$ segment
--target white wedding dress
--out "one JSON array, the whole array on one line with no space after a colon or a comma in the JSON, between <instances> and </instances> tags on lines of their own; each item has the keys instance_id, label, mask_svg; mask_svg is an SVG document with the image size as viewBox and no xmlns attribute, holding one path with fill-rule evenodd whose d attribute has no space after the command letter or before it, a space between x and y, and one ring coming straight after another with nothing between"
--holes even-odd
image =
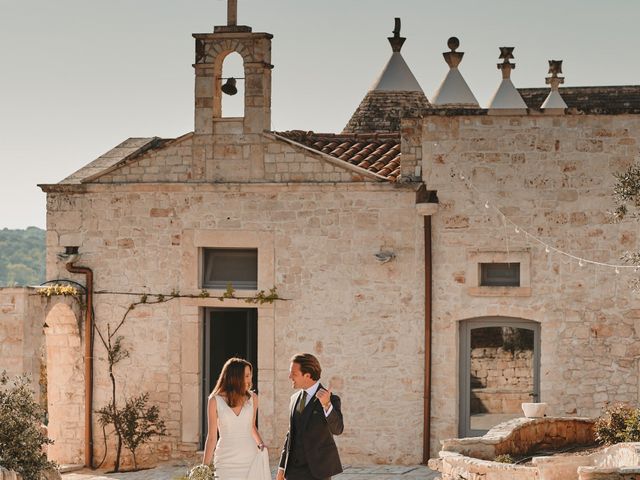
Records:
<instances>
[{"instance_id":1,"label":"white wedding dress","mask_svg":"<svg viewBox=\"0 0 640 480\"><path fill-rule=\"evenodd\" d=\"M271 476L269 468L267 448L261 451L257 448L255 440L252 435L253 419L253 397L247 400L237 416L222 396L215 395L218 420L219 439L214 452L214 465L216 478L220 480L270 480Z\"/></svg>"}]
</instances>

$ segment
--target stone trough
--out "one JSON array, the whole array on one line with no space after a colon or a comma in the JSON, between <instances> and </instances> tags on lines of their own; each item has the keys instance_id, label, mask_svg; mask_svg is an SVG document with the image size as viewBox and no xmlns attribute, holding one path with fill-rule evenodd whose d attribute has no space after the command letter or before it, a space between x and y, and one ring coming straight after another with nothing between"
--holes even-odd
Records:
<instances>
[{"instance_id":1,"label":"stone trough","mask_svg":"<svg viewBox=\"0 0 640 480\"><path fill-rule=\"evenodd\" d=\"M508 421L493 428L482 437L475 437L444 440L438 459L429 460L429 466L442 474L442 480L640 480L640 443L622 443L588 454L581 453L545 456L534 456L538 452L560 452L574 447L594 445L594 419L578 417L545 417L541 418L521 418ZM503 463L493 461L497 456L507 454L514 457L532 455L531 464L523 465Z\"/></svg>"}]
</instances>

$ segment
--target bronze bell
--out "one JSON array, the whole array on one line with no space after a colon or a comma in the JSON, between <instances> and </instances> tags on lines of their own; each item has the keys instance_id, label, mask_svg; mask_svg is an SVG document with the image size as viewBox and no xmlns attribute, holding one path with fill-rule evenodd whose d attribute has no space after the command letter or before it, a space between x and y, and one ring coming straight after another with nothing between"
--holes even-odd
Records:
<instances>
[{"instance_id":1,"label":"bronze bell","mask_svg":"<svg viewBox=\"0 0 640 480\"><path fill-rule=\"evenodd\" d=\"M222 92L230 96L236 95L238 91L236 85L236 79L232 77L230 77L221 88Z\"/></svg>"}]
</instances>

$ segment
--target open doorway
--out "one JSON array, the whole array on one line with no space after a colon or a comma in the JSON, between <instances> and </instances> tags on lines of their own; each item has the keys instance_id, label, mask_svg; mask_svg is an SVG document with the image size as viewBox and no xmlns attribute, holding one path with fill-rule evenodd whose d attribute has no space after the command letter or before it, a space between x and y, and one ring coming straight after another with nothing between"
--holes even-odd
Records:
<instances>
[{"instance_id":1,"label":"open doorway","mask_svg":"<svg viewBox=\"0 0 640 480\"><path fill-rule=\"evenodd\" d=\"M227 308L211 308L204 311L204 321L203 378L201 429L201 447L203 447L207 431L207 399L213 389L225 362L232 357L246 358L253 366L253 389L257 392L257 309Z\"/></svg>"},{"instance_id":2,"label":"open doorway","mask_svg":"<svg viewBox=\"0 0 640 480\"><path fill-rule=\"evenodd\" d=\"M487 317L460 322L460 416L459 433L461 437L481 436L494 426L510 419L522 416L521 402L539 402L540 382L540 324L536 322L504 317Z\"/></svg>"}]
</instances>

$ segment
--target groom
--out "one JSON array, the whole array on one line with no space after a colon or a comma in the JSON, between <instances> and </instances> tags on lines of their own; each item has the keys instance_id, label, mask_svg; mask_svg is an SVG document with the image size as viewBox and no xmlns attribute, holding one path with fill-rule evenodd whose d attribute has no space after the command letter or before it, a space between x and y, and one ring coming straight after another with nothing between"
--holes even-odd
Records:
<instances>
[{"instance_id":1,"label":"groom","mask_svg":"<svg viewBox=\"0 0 640 480\"><path fill-rule=\"evenodd\" d=\"M289 428L282 452L276 480L325 480L342 472L342 467L333 435L340 435L343 431L343 421L340 398L324 388L320 383L321 367L316 357L308 353L300 353L291 358L289 378L294 389L301 389L291 396Z\"/></svg>"}]
</instances>

